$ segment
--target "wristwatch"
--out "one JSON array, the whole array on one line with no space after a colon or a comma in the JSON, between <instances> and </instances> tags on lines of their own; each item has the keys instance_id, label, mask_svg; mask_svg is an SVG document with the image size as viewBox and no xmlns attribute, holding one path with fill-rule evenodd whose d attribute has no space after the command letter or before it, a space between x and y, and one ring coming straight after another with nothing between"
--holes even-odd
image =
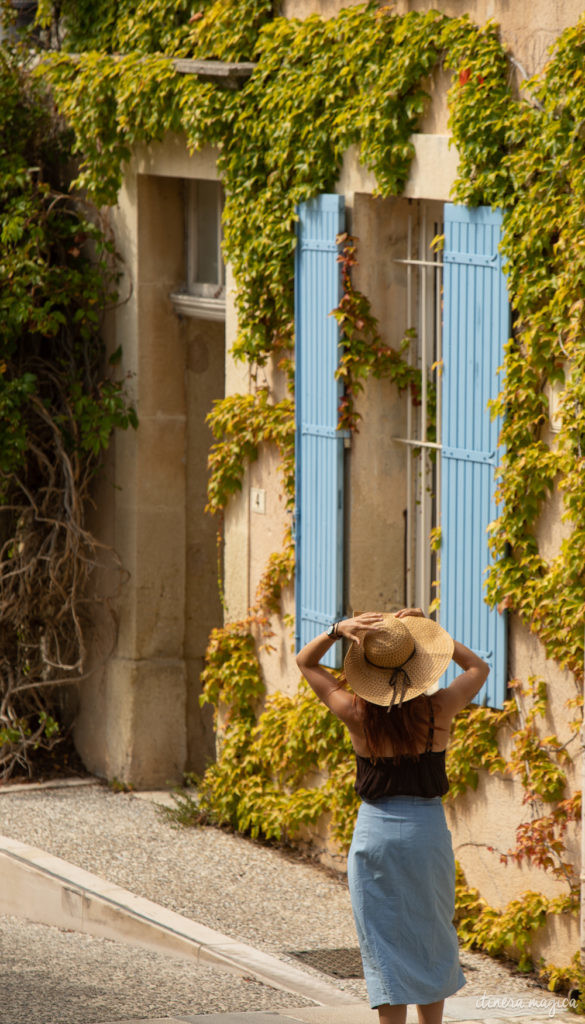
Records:
<instances>
[{"instance_id":1,"label":"wristwatch","mask_svg":"<svg viewBox=\"0 0 585 1024\"><path fill-rule=\"evenodd\" d=\"M337 638L337 628L338 622L333 622L326 632L329 638Z\"/></svg>"}]
</instances>

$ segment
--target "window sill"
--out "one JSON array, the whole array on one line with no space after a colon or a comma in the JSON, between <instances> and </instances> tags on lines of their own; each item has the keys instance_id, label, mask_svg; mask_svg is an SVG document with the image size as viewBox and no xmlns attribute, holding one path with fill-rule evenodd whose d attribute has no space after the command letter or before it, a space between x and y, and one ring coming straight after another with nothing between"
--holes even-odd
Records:
<instances>
[{"instance_id":1,"label":"window sill","mask_svg":"<svg viewBox=\"0 0 585 1024\"><path fill-rule=\"evenodd\" d=\"M225 297L217 299L193 295L185 292L177 292L170 295L171 302L175 313L180 316L215 321L225 321L226 311Z\"/></svg>"}]
</instances>

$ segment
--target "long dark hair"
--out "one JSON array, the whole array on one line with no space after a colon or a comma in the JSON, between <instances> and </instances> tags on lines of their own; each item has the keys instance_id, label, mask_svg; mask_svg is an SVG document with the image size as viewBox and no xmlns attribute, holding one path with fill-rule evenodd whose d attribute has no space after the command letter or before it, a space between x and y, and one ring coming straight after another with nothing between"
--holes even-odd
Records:
<instances>
[{"instance_id":1,"label":"long dark hair","mask_svg":"<svg viewBox=\"0 0 585 1024\"><path fill-rule=\"evenodd\" d=\"M390 744L394 761L398 762L401 757L408 756L418 758L421 747L426 745L430 716L429 708L430 698L423 694L406 702L401 706L395 706L389 711L387 707L378 705L357 697L357 703L359 708L366 741L372 758L376 759L384 755L384 751Z\"/></svg>"}]
</instances>

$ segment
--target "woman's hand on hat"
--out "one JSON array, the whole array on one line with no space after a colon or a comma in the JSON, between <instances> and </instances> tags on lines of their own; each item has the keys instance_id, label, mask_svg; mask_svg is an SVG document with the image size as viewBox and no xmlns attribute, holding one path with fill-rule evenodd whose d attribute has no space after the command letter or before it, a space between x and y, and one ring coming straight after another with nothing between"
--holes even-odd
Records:
<instances>
[{"instance_id":1,"label":"woman's hand on hat","mask_svg":"<svg viewBox=\"0 0 585 1024\"><path fill-rule=\"evenodd\" d=\"M416 617L425 617L424 612L419 608L405 608L395 613L395 618Z\"/></svg>"},{"instance_id":2,"label":"woman's hand on hat","mask_svg":"<svg viewBox=\"0 0 585 1024\"><path fill-rule=\"evenodd\" d=\"M342 636L360 645L363 635L367 632L379 629L382 625L383 621L383 617L382 613L367 612L341 621L337 623L337 635Z\"/></svg>"}]
</instances>

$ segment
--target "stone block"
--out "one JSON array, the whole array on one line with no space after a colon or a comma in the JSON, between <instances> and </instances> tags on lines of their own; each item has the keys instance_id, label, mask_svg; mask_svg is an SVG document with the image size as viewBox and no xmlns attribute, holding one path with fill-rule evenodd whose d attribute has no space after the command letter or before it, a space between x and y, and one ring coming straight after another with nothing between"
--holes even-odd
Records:
<instances>
[{"instance_id":1,"label":"stone block","mask_svg":"<svg viewBox=\"0 0 585 1024\"><path fill-rule=\"evenodd\" d=\"M138 328L142 342L137 365L136 389L139 416L141 420L146 416L164 415L175 416L185 414L185 348L184 331L180 320L173 310L169 296L172 289L169 284L157 283L138 286Z\"/></svg>"},{"instance_id":2,"label":"stone block","mask_svg":"<svg viewBox=\"0 0 585 1024\"><path fill-rule=\"evenodd\" d=\"M137 145L134 156L134 166L140 174L183 178L196 178L208 180L218 180L217 168L218 150L208 145L189 154L185 135L170 132L163 141Z\"/></svg>"},{"instance_id":3,"label":"stone block","mask_svg":"<svg viewBox=\"0 0 585 1024\"><path fill-rule=\"evenodd\" d=\"M139 432L141 423L137 430L123 431L118 431L115 436L114 465L114 485L113 504L115 505L114 520L117 521L118 511L128 506L132 507L136 500L137 473L138 469L138 453L140 449L141 440Z\"/></svg>"},{"instance_id":4,"label":"stone block","mask_svg":"<svg viewBox=\"0 0 585 1024\"><path fill-rule=\"evenodd\" d=\"M137 181L138 215L137 280L140 285L148 283L168 285L169 290L176 288L184 277L184 191L182 182L172 178L139 174Z\"/></svg>"},{"instance_id":5,"label":"stone block","mask_svg":"<svg viewBox=\"0 0 585 1024\"><path fill-rule=\"evenodd\" d=\"M135 601L135 641L134 655L141 658L182 657L184 640L185 588L185 513L183 505L176 509L143 507L138 510L136 529L136 543L139 556L135 581L136 587L135 594L131 595Z\"/></svg>"},{"instance_id":6,"label":"stone block","mask_svg":"<svg viewBox=\"0 0 585 1024\"><path fill-rule=\"evenodd\" d=\"M115 658L109 663L107 677L107 697L105 711L107 727L106 776L140 788L164 788L178 783L182 780L186 759L186 677L184 661L177 659L152 659L148 661Z\"/></svg>"},{"instance_id":7,"label":"stone block","mask_svg":"<svg viewBox=\"0 0 585 1024\"><path fill-rule=\"evenodd\" d=\"M161 415L147 416L142 419L136 437L136 484L134 498L135 507L157 509L176 509L185 503L185 477L186 473L185 460L185 415Z\"/></svg>"}]
</instances>

